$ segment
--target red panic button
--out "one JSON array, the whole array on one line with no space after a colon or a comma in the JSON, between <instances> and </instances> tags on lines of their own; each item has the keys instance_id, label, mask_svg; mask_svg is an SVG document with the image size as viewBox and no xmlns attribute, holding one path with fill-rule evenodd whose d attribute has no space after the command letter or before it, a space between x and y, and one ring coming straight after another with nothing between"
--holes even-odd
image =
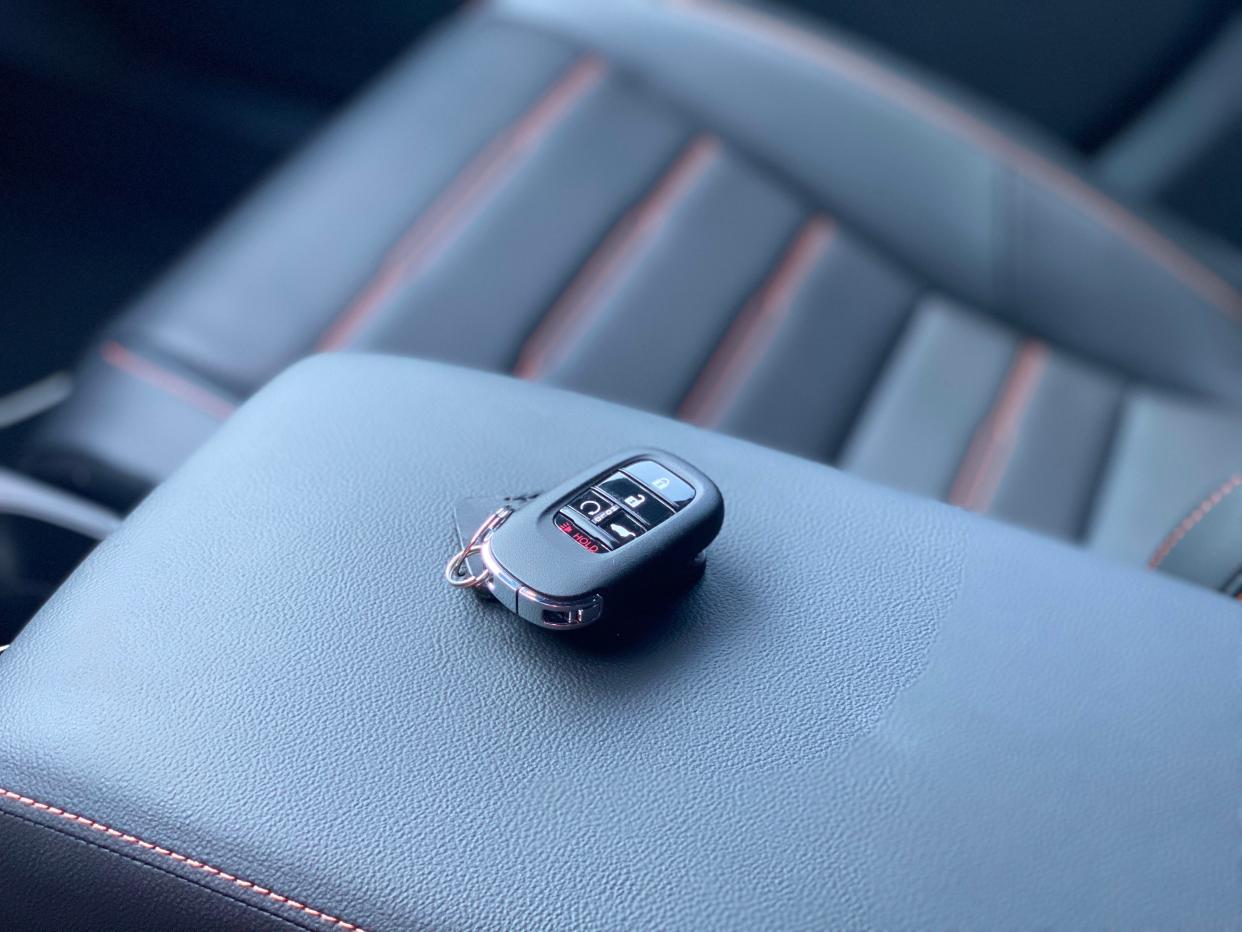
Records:
<instances>
[{"instance_id":1,"label":"red panic button","mask_svg":"<svg viewBox=\"0 0 1242 932\"><path fill-rule=\"evenodd\" d=\"M603 545L580 529L564 512L559 512L553 522L561 531L569 536L582 547L592 553L600 553L606 549Z\"/></svg>"}]
</instances>

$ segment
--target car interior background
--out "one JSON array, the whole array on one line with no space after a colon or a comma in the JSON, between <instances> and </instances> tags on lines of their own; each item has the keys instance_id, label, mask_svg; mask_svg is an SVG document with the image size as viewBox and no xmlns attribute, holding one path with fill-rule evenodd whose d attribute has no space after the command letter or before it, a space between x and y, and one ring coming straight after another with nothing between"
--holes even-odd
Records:
<instances>
[{"instance_id":1,"label":"car interior background","mask_svg":"<svg viewBox=\"0 0 1242 932\"><path fill-rule=\"evenodd\" d=\"M272 617L271 656L299 663L322 646L304 622L322 617L386 638L385 613L408 600L395 550L436 552L445 541L398 533L387 499L429 513L442 504L458 461L509 445L467 481L471 493L526 494L616 452L586 428L598 422L633 446L664 443L721 483L728 517L714 550L745 579L717 579L676 617L742 631L754 588L785 618L814 573L782 589L787 526L807 520L807 539L844 578L832 612L862 605L858 644L831 624L820 655L778 639L758 668L789 664L789 678L755 673L787 713L805 686L874 786L906 779L890 748L916 748L962 819L1002 776L1009 723L1045 750L1049 794L1111 727L1122 744L1163 741L1209 763L1158 825L1184 840L1214 819L1236 748L1217 749L1240 685L1226 663L1242 579L1242 189L1242 3L1237 0L549 0L313 2L206 0L190 9L151 0L11 0L0 13L0 334L0 637L14 731L0 734L0 765L81 791L91 802L51 808L75 829L171 858L205 900L198 923L246 926L248 915L304 927L403 927L419 909L410 890L352 882L353 855L298 858L289 807L249 835L245 812L221 806L237 834L202 862L147 842L107 813L154 798L196 813L200 752L150 691L109 707L118 720L115 750L75 721L86 700L53 682L111 661L176 694L176 671L211 644L211 617ZM401 803L379 779L427 750L385 733L390 710L350 678L354 669L416 667L439 703L459 676L468 700L426 728L449 748L422 789L460 807L494 775L446 778L484 733L522 766L544 745L546 722L513 701L490 653L437 643L438 655L365 656L352 642L331 671L307 661L354 706L273 671L274 694L247 706L263 663L248 656L233 673L203 661L223 707L270 716L271 733L221 768L266 775L297 759L272 797L320 807L356 852L374 836L396 864L411 856L399 837L337 809L290 735L342 740L346 719L373 702L376 726L350 719L381 761L359 779L381 807ZM1077 890L1060 904L1109 926L1124 913L1192 927L1229 906L1224 873L1170 874L1176 851L1139 851L1140 819L1103 817L1065 863L1103 857L1131 883L1157 872L1181 893L1147 903ZM726 685L745 657L697 643L706 720L729 720L726 754L673 723L697 771L763 768L801 742L814 754L837 748L798 715L769 742L721 711L744 701ZM820 892L907 926L964 916L1002 924L1011 866L987 904L937 897L933 880L890 905L865 885ZM517 650L550 680L566 666L607 691L696 659L650 659L660 635L635 635L613 669L592 649ZM1009 663L1097 686L1108 713L1078 715L1072 695L1045 697L1064 742L1022 705L1047 687L1002 675ZM1181 760L1083 780L1082 812L1128 787L1153 796L1184 777ZM1112 614L1084 645L1039 640L1036 615L1063 626L1113 607L1132 615L1139 642L1114 655ZM934 618L964 620L1013 610L1015 641L980 629L916 672ZM609 704L591 692L574 738L545 754L563 768L594 766L584 735L609 718ZM978 858L1010 827L1038 825L1040 813L996 810L946 860ZM146 726L177 750L131 783L119 749ZM325 899L309 906L225 869L238 861L318 886ZM0 773L0 809L32 832L51 804ZM995 742L980 758L967 730L934 753L902 725L951 736L958 713ZM896 809L868 813L878 862L902 848ZM435 887L426 916L468 926L481 918ZM689 835L729 815L686 790ZM815 657L849 658L861 678L824 687ZM576 881L556 876L549 925L569 923ZM587 834L626 819L569 794ZM937 826L906 813L914 841L901 857L936 848ZM1169 651L1167 619L1198 625L1203 637ZM90 882L82 888L127 917L135 904ZM184 613L185 638L160 639L158 620ZM267 706L282 688L320 718ZM428 876L450 875L456 856L436 846ZM438 591L426 601L445 619L467 611ZM489 835L467 874L503 859ZM995 716L972 705L971 687L1001 696ZM516 898L536 895L539 871L521 867ZM582 461L540 480L558 448ZM630 734L595 762L623 768ZM1030 894L1055 918L1057 882ZM777 791L797 801L800 784L782 769ZM843 769L835 789L872 799ZM865 828L833 815L842 837L863 838ZM804 492L813 522L778 489ZM972 655L998 661L975 684ZM626 785L613 798L642 807L642 793ZM591 893L579 918L608 915ZM98 634L65 641L98 614ZM1159 689L1140 686L1160 655ZM922 721L910 697L938 704ZM1185 689L1166 709L1152 695Z\"/></svg>"},{"instance_id":2,"label":"car interior background","mask_svg":"<svg viewBox=\"0 0 1242 932\"><path fill-rule=\"evenodd\" d=\"M0 61L5 77L0 99L10 131L0 154L4 210L0 314L4 315L0 390L7 394L0 453L7 467L74 488L65 470L36 465L29 452L41 411L70 393L77 362L97 344L110 321L251 188L405 49L457 12L453 3L369 2L349 8L212 0L187 19L167 6L140 0L20 1L6 5ZM827 24L937 76L944 84L1030 123L1069 153L1093 182L1139 211L1159 215L1162 233L1191 245L1197 258L1226 280L1242 276L1242 204L1236 166L1242 163L1242 17L1231 0L1193 0L1135 5L1121 0L1029 4L950 0L916 4L789 0L780 13L794 23ZM71 536L10 516L5 523L3 578L10 633L84 552ZM792 429L752 430L757 439L960 503L978 495L940 475L912 478L892 464L866 465L892 451L869 452L865 441L844 442L847 426L838 412L810 439ZM1090 450L1070 450L1084 475L1057 515L1043 515L1045 500L999 514L1077 540L1089 535L1091 493L1107 469L1107 439ZM1092 392L1097 436L1116 432L1120 387L1096 382ZM878 334L849 334L871 368L898 345L897 324ZM77 489L108 507L126 509L151 481L144 476L124 490ZM874 302L900 317L917 286L892 280ZM1013 351L1005 334L975 334L992 342L993 370ZM785 420L826 418L814 404L792 399ZM599 387L598 392L672 414L676 406ZM690 396L682 399L681 416L715 417ZM966 410L957 417L978 423L988 410ZM1027 368L1043 368L1037 351L1028 346ZM777 216L768 238L787 236ZM980 371L981 392L997 373ZM1056 334L1034 333L1044 347ZM957 447L938 455L961 460ZM229 390L248 394L255 382ZM741 415L735 432L750 431Z\"/></svg>"}]
</instances>

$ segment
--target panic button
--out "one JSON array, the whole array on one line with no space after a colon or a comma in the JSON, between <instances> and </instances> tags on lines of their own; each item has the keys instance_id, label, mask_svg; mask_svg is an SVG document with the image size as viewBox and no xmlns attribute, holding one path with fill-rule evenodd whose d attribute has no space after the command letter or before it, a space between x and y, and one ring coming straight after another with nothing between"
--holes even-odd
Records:
<instances>
[{"instance_id":1,"label":"panic button","mask_svg":"<svg viewBox=\"0 0 1242 932\"><path fill-rule=\"evenodd\" d=\"M648 460L643 460L621 467L625 472L659 494L661 498L678 508L685 506L695 497L694 488L661 464Z\"/></svg>"},{"instance_id":2,"label":"panic button","mask_svg":"<svg viewBox=\"0 0 1242 932\"><path fill-rule=\"evenodd\" d=\"M609 549L599 541L589 535L578 526L565 512L561 511L556 515L554 522L557 527L585 549L593 553L599 553Z\"/></svg>"}]
</instances>

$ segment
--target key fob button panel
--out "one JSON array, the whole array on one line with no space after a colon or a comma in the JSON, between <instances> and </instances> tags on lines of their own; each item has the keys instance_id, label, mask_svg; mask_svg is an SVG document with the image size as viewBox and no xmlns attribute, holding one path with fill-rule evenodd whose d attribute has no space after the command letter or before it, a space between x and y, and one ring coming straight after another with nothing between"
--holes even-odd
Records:
<instances>
[{"instance_id":1,"label":"key fob button panel","mask_svg":"<svg viewBox=\"0 0 1242 932\"><path fill-rule=\"evenodd\" d=\"M599 553L615 550L668 520L693 500L696 494L694 488L661 463L648 459L640 459L615 468L611 473L574 493L567 505L553 517L557 527L590 552ZM641 482L629 473L645 478Z\"/></svg>"},{"instance_id":2,"label":"key fob button panel","mask_svg":"<svg viewBox=\"0 0 1242 932\"><path fill-rule=\"evenodd\" d=\"M487 587L503 589L507 606L527 620L546 627L572 627L592 622L610 605L609 613L620 612L646 598L662 598L660 594L690 576L702 550L715 538L724 517L724 502L713 481L682 458L659 450L639 449L623 452L524 502L484 542L479 556L492 577Z\"/></svg>"}]
</instances>

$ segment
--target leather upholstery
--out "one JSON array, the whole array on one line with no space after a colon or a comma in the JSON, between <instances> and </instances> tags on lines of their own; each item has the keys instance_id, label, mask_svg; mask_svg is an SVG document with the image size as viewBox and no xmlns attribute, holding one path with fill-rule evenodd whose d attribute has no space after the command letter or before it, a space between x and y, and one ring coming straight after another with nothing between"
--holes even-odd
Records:
<instances>
[{"instance_id":1,"label":"leather upholstery","mask_svg":"<svg viewBox=\"0 0 1242 932\"><path fill-rule=\"evenodd\" d=\"M1237 864L1241 630L1235 605L1205 591L755 445L569 393L431 363L340 354L300 364L258 395L103 543L0 660L0 865L0 916L23 916L36 896L100 929L142 927L141 907L165 918L168 896L186 904L176 928L827 928L1229 928L1242 910ZM575 639L540 630L442 583L457 498L544 487L623 447L650 443L691 459L720 485L728 511L701 582L682 600L610 638ZM487 408L487 424L463 431L461 413Z\"/></svg>"},{"instance_id":2,"label":"leather upholstery","mask_svg":"<svg viewBox=\"0 0 1242 932\"><path fill-rule=\"evenodd\" d=\"M1074 540L1086 534L1102 474L1117 466L1116 428L1132 392L1236 406L1242 399L1242 294L1145 220L1095 190L1056 147L919 74L833 36L727 0L501 0L471 8L410 56L224 224L117 324L66 410L47 425L31 458L32 469L117 504L129 504L209 434L233 406L293 361L317 349L357 348L422 356L536 379L719 429ZM1175 511L1201 491L1197 483L1173 474L1156 494ZM1167 531L1130 543L1149 550Z\"/></svg>"},{"instance_id":3,"label":"leather upholstery","mask_svg":"<svg viewBox=\"0 0 1242 932\"><path fill-rule=\"evenodd\" d=\"M1112 557L1135 562L1152 562L1161 543L1239 470L1242 459L1242 418L1230 409L1180 403L1156 395L1135 392L1126 405L1116 440L1117 454L1102 481L1101 492L1090 523L1089 540L1091 547ZM1242 536L1234 523L1220 540L1220 558L1229 563L1231 553L1242 553ZM1226 578L1209 582L1215 588L1225 584ZM1161 561L1161 569L1174 568ZM1170 489L1179 489L1178 495L1169 494Z\"/></svg>"}]
</instances>

